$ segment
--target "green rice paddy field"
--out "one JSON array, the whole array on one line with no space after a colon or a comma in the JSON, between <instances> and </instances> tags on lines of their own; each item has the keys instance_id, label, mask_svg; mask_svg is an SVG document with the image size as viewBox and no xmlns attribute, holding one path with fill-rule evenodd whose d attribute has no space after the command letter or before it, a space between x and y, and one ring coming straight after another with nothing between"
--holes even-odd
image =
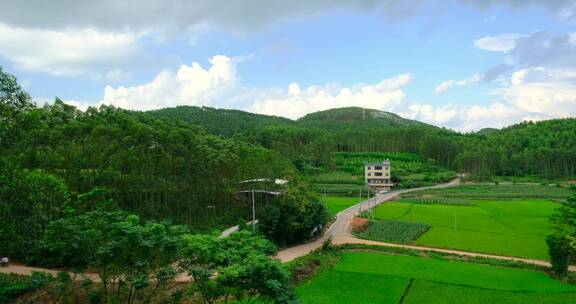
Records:
<instances>
[{"instance_id":1,"label":"green rice paddy field","mask_svg":"<svg viewBox=\"0 0 576 304\"><path fill-rule=\"evenodd\" d=\"M566 284L551 278L544 272L455 261L448 261L431 258L407 256L370 252L344 252L340 263L311 280L299 286L297 292L303 303L313 304L334 303L381 303L425 304L432 303L464 303L468 304L485 303L495 304L502 303L522 304L541 303L576 303L576 286Z\"/></svg>"},{"instance_id":2,"label":"green rice paddy field","mask_svg":"<svg viewBox=\"0 0 576 304\"><path fill-rule=\"evenodd\" d=\"M406 202L394 202L386 203L378 207L375 212L375 217L379 219L390 219L428 224L432 227L417 240L415 244L437 247L521 257L540 259L548 259L547 247L544 239L551 231L549 217L559 205L551 201L539 200L493 201L476 201L473 205L441 205L417 204Z\"/></svg>"},{"instance_id":3,"label":"green rice paddy field","mask_svg":"<svg viewBox=\"0 0 576 304\"><path fill-rule=\"evenodd\" d=\"M360 202L361 201L359 197L347 197L331 196L327 196L326 199L326 203L329 210L332 216L334 216L339 212L351 206Z\"/></svg>"},{"instance_id":4,"label":"green rice paddy field","mask_svg":"<svg viewBox=\"0 0 576 304\"><path fill-rule=\"evenodd\" d=\"M383 220L394 220L428 224L432 227L413 243L419 245L495 254L549 260L545 238L552 230L548 219L560 205L558 201L570 193L567 189L535 185L528 187L524 185L509 185L493 186L484 185L482 186L464 186L446 189L423 191L403 195L403 200L383 204L375 209L375 218Z\"/></svg>"}]
</instances>

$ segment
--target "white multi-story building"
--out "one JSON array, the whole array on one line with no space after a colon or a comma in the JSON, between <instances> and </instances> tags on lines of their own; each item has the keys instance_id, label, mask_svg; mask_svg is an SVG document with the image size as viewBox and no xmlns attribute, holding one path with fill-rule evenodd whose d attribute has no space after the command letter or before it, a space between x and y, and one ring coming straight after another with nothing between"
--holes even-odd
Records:
<instances>
[{"instance_id":1,"label":"white multi-story building","mask_svg":"<svg viewBox=\"0 0 576 304\"><path fill-rule=\"evenodd\" d=\"M365 163L365 181L366 185L372 188L377 191L389 191L393 185L391 181L390 164L390 160L386 160L381 163Z\"/></svg>"}]
</instances>

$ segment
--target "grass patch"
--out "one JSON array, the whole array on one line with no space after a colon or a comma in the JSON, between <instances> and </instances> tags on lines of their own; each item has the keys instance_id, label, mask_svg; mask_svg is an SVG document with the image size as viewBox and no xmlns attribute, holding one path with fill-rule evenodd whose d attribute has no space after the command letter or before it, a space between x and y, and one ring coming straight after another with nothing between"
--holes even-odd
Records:
<instances>
[{"instance_id":1,"label":"grass patch","mask_svg":"<svg viewBox=\"0 0 576 304\"><path fill-rule=\"evenodd\" d=\"M456 303L479 304L524 304L528 303L549 304L566 304L575 303L576 299L576 292L568 293L550 293L528 292L521 292L494 290L464 286L460 286L435 282L420 280L415 280L405 298L402 304L435 304Z\"/></svg>"},{"instance_id":2,"label":"grass patch","mask_svg":"<svg viewBox=\"0 0 576 304\"><path fill-rule=\"evenodd\" d=\"M572 193L569 187L560 187L544 185L530 184L466 184L456 187L438 189L432 189L412 192L403 195L403 198L424 199L427 197L432 197L448 199L476 200L498 200L517 199L521 198L526 199L541 199L563 201Z\"/></svg>"},{"instance_id":3,"label":"grass patch","mask_svg":"<svg viewBox=\"0 0 576 304\"><path fill-rule=\"evenodd\" d=\"M415 242L419 245L512 256L549 260L545 238L552 230L548 219L560 205L554 202L545 200L480 200L474 201L474 205L453 205L415 204L409 201L392 202L380 205L374 212L376 218L383 220L397 220L407 222L429 224L432 228Z\"/></svg>"},{"instance_id":4,"label":"grass patch","mask_svg":"<svg viewBox=\"0 0 576 304\"><path fill-rule=\"evenodd\" d=\"M312 280L306 282L297 288L297 293L305 303L398 303L406 290L404 303L521 303L525 304L538 303L573 303L576 287L552 279L544 272L522 269L503 267L440 259L386 254L371 252L344 252L342 256L341 262ZM524 302L506 302L513 295L518 295ZM557 301L541 302L543 298L553 299ZM477 297L488 300L482 302ZM408 287L410 280L412 284Z\"/></svg>"},{"instance_id":5,"label":"grass patch","mask_svg":"<svg viewBox=\"0 0 576 304\"><path fill-rule=\"evenodd\" d=\"M448 261L418 257L385 254L370 252L348 252L343 254L341 263L335 266L334 270L378 274L434 281L445 283L500 290L542 292L576 292L576 286L569 285L550 278L546 273L521 269L478 264L458 261Z\"/></svg>"},{"instance_id":6,"label":"grass patch","mask_svg":"<svg viewBox=\"0 0 576 304\"><path fill-rule=\"evenodd\" d=\"M296 285L308 280L320 273L331 268L340 261L341 255L341 251L331 245L330 241L327 241L322 248L315 250L309 254L298 258L288 263L284 264L284 268L290 273L292 283Z\"/></svg>"},{"instance_id":7,"label":"grass patch","mask_svg":"<svg viewBox=\"0 0 576 304\"><path fill-rule=\"evenodd\" d=\"M430 229L430 225L419 223L413 223L407 222L386 220L388 221L369 221L365 230L357 232L355 233L362 238L380 241L383 241L399 243L411 243L418 239L421 235L425 233Z\"/></svg>"},{"instance_id":8,"label":"grass patch","mask_svg":"<svg viewBox=\"0 0 576 304\"><path fill-rule=\"evenodd\" d=\"M363 244L344 244L337 247L343 250L379 252L391 254L396 254L408 256L419 257L423 256L440 260L449 261L458 261L496 266L500 266L513 268L526 269L544 272L549 271L548 267L532 264L525 263L520 261L496 259L492 258L480 257L465 256L447 253L425 250L420 250L405 248Z\"/></svg>"},{"instance_id":9,"label":"grass patch","mask_svg":"<svg viewBox=\"0 0 576 304\"><path fill-rule=\"evenodd\" d=\"M327 196L326 199L326 203L329 210L332 216L334 216L339 212L347 208L360 202L362 200L358 197L345 197L331 196Z\"/></svg>"},{"instance_id":10,"label":"grass patch","mask_svg":"<svg viewBox=\"0 0 576 304\"><path fill-rule=\"evenodd\" d=\"M367 197L367 190L364 185L363 174L359 177L346 172L336 171L330 172L315 176L309 178L311 189L316 192L322 197L325 193L330 196L338 196L359 197L361 191L363 196Z\"/></svg>"},{"instance_id":11,"label":"grass patch","mask_svg":"<svg viewBox=\"0 0 576 304\"><path fill-rule=\"evenodd\" d=\"M304 284L297 288L297 294L301 298L303 303L310 304L338 303L355 304L380 303L385 304L395 304L399 302L409 279L391 276L349 272L335 271L328 271L323 273L313 280ZM370 286L373 288L366 288Z\"/></svg>"}]
</instances>

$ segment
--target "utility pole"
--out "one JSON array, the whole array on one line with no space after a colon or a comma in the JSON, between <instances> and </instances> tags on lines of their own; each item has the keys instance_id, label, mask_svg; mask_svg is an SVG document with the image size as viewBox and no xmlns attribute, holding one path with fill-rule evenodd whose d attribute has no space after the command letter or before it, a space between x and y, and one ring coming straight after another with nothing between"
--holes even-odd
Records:
<instances>
[{"instance_id":1,"label":"utility pole","mask_svg":"<svg viewBox=\"0 0 576 304\"><path fill-rule=\"evenodd\" d=\"M253 188L252 193L252 231L253 235L255 231L255 198L255 192Z\"/></svg>"},{"instance_id":2,"label":"utility pole","mask_svg":"<svg viewBox=\"0 0 576 304\"><path fill-rule=\"evenodd\" d=\"M367 191L368 205L368 207L369 209L370 207L370 201L371 203L370 198L370 189L369 187ZM370 213L370 209L369 210Z\"/></svg>"}]
</instances>

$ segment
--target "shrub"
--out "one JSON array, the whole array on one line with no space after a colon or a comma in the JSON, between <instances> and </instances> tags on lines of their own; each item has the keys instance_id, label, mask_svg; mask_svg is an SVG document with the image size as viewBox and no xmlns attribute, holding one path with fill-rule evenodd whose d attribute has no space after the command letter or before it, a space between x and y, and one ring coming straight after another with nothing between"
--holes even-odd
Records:
<instances>
[{"instance_id":1,"label":"shrub","mask_svg":"<svg viewBox=\"0 0 576 304\"><path fill-rule=\"evenodd\" d=\"M50 274L37 272L33 272L31 276L27 276L12 274L0 274L0 304L9 303L12 299L29 291L46 285L52 280L52 276Z\"/></svg>"},{"instance_id":2,"label":"shrub","mask_svg":"<svg viewBox=\"0 0 576 304\"><path fill-rule=\"evenodd\" d=\"M568 268L571 258L572 253L570 245L568 240L564 236L560 235L552 234L547 237L546 241L549 248L549 254L551 258L552 269L555 274L559 276L565 276L568 272Z\"/></svg>"}]
</instances>

